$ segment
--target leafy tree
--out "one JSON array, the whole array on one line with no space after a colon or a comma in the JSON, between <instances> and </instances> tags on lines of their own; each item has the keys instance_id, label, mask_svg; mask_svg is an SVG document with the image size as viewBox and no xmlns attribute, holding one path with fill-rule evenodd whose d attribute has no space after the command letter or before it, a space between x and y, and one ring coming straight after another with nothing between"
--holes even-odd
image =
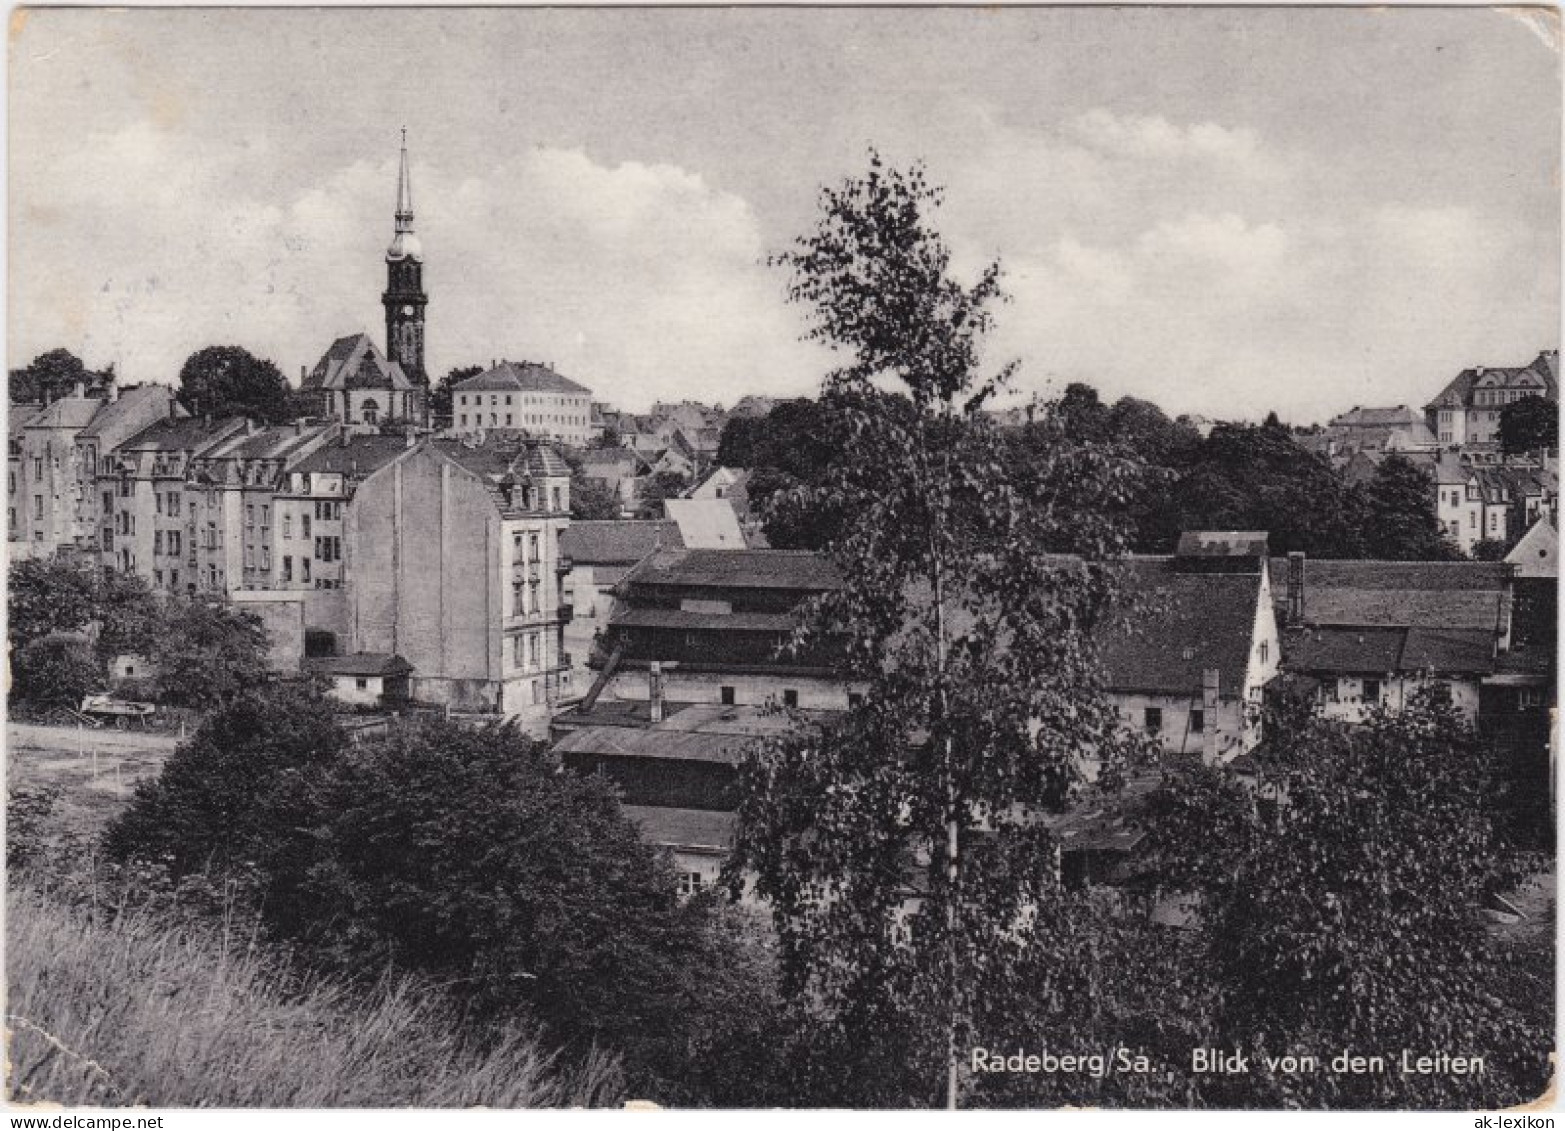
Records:
<instances>
[{"instance_id":1,"label":"leafy tree","mask_svg":"<svg viewBox=\"0 0 1565 1131\"><path fill-rule=\"evenodd\" d=\"M79 382L87 392L99 390L108 381L113 379L115 368L111 365L101 372L88 369L81 359L62 347L36 356L26 368L11 370L9 374L8 399L14 403L35 403L57 399L70 393Z\"/></svg>"},{"instance_id":2,"label":"leafy tree","mask_svg":"<svg viewBox=\"0 0 1565 1131\"><path fill-rule=\"evenodd\" d=\"M161 631L150 641L151 658L157 670L162 696L171 702L198 707L212 707L267 679L267 636L256 614L207 600L174 598L165 605Z\"/></svg>"},{"instance_id":3,"label":"leafy tree","mask_svg":"<svg viewBox=\"0 0 1565 1131\"><path fill-rule=\"evenodd\" d=\"M244 687L208 716L192 737L171 756L158 777L139 784L131 804L105 831L105 847L112 859L165 862L175 879L211 867L219 872L255 869L266 875L300 851L300 835L320 816L320 793L326 774L348 743L326 702L306 687L271 685Z\"/></svg>"},{"instance_id":4,"label":"leafy tree","mask_svg":"<svg viewBox=\"0 0 1565 1131\"><path fill-rule=\"evenodd\" d=\"M451 425L453 418L453 388L456 384L482 373L483 367L475 365L453 368L436 383L430 394L430 405L431 415L437 425Z\"/></svg>"},{"instance_id":5,"label":"leafy tree","mask_svg":"<svg viewBox=\"0 0 1565 1131\"><path fill-rule=\"evenodd\" d=\"M872 155L869 173L823 192L820 227L775 260L792 270L791 298L812 308L814 337L846 356L826 381L827 395L841 396L845 445L820 484L792 492L805 505L831 500L845 518L827 549L840 568L845 587L822 599L796 643L837 648L844 675L867 688L860 709L762 745L742 767L740 826L729 875L735 885L747 867L774 911L787 998L809 1034L795 1067L806 1101L907 1105L957 1099L957 1052L973 1040L979 1020L1029 994L1057 953L1029 921L1058 899L1054 842L1039 819L1078 788L1080 752L1095 750L1111 783L1127 754L1115 712L1101 692L1086 631L1102 616L1114 590L1109 566L1051 557L1044 549L1067 536L1100 560L1120 548L1113 523L1051 507L1048 493L1068 475L1091 474L1087 447L1057 461L1044 451L1028 479L1011 476L1004 442L982 407L1012 369L979 375L980 348L1001 295L999 264L988 265L970 286L951 277L949 250L929 220L941 197L920 168L893 170ZM864 1071L840 1072L843 1057Z\"/></svg>"},{"instance_id":6,"label":"leafy tree","mask_svg":"<svg viewBox=\"0 0 1565 1131\"><path fill-rule=\"evenodd\" d=\"M681 904L671 870L622 814L608 779L564 772L545 748L507 725L475 730L439 722L405 727L347 752L337 761L318 805L308 853L277 857L268 921L284 937L332 967L375 975L390 963L452 985L477 1020L500 1020L521 1009L579 1048L605 1044L625 1052L633 1068L670 1070L669 1057L719 1035L701 999L707 988L755 1001L754 992L725 974L721 960L731 949L703 903Z\"/></svg>"},{"instance_id":7,"label":"leafy tree","mask_svg":"<svg viewBox=\"0 0 1565 1131\"><path fill-rule=\"evenodd\" d=\"M57 556L11 562L8 567L8 635L13 646L21 646L51 633L76 631L85 628L96 612L93 571Z\"/></svg>"},{"instance_id":8,"label":"leafy tree","mask_svg":"<svg viewBox=\"0 0 1565 1131\"><path fill-rule=\"evenodd\" d=\"M672 498L681 498L690 485L689 480L683 475L673 470L665 469L644 478L637 484L637 515L641 518L663 518L663 501Z\"/></svg>"},{"instance_id":9,"label":"leafy tree","mask_svg":"<svg viewBox=\"0 0 1565 1131\"><path fill-rule=\"evenodd\" d=\"M227 416L244 415L266 423L276 423L288 419L291 406L290 389L280 369L270 360L258 358L239 346L212 346L194 352L185 362L179 374L180 398L193 415Z\"/></svg>"},{"instance_id":10,"label":"leafy tree","mask_svg":"<svg viewBox=\"0 0 1565 1131\"><path fill-rule=\"evenodd\" d=\"M1459 556L1458 549L1445 538L1436 513L1434 488L1428 476L1404 457L1393 453L1378 466L1366 489L1366 516L1364 539L1368 556L1385 560L1452 560Z\"/></svg>"},{"instance_id":11,"label":"leafy tree","mask_svg":"<svg viewBox=\"0 0 1565 1131\"><path fill-rule=\"evenodd\" d=\"M1499 434L1502 450L1506 455L1519 455L1540 450L1557 451L1559 444L1559 405L1540 396L1526 396L1501 408Z\"/></svg>"},{"instance_id":12,"label":"leafy tree","mask_svg":"<svg viewBox=\"0 0 1565 1131\"><path fill-rule=\"evenodd\" d=\"M1274 414L1260 426L1226 423L1216 424L1198 450L1192 464L1182 472L1172 500L1180 529L1244 529L1268 531L1272 552L1300 551L1326 558L1362 557L1365 522L1362 499L1323 458L1300 447Z\"/></svg>"},{"instance_id":13,"label":"leafy tree","mask_svg":"<svg viewBox=\"0 0 1565 1131\"><path fill-rule=\"evenodd\" d=\"M617 492L605 481L578 475L573 477L571 487L571 513L573 518L578 520L617 519L621 516L621 503Z\"/></svg>"},{"instance_id":14,"label":"leafy tree","mask_svg":"<svg viewBox=\"0 0 1565 1131\"><path fill-rule=\"evenodd\" d=\"M66 706L76 708L86 694L101 687L104 681L104 670L85 641L61 637L47 637L34 640L17 650L12 658L10 694L12 698L42 707Z\"/></svg>"},{"instance_id":15,"label":"leafy tree","mask_svg":"<svg viewBox=\"0 0 1565 1131\"><path fill-rule=\"evenodd\" d=\"M1080 382L1073 382L1067 386L1059 401L1057 411L1065 435L1073 442L1101 442L1109 437L1111 429L1110 415L1107 406L1103 405L1095 388Z\"/></svg>"},{"instance_id":16,"label":"leafy tree","mask_svg":"<svg viewBox=\"0 0 1565 1131\"><path fill-rule=\"evenodd\" d=\"M1478 561L1496 562L1503 560L1512 547L1512 543L1503 540L1486 538L1478 541L1471 547L1470 555L1473 560Z\"/></svg>"},{"instance_id":17,"label":"leafy tree","mask_svg":"<svg viewBox=\"0 0 1565 1131\"><path fill-rule=\"evenodd\" d=\"M1219 994L1209 1043L1242 1048L1256 1058L1346 1049L1396 1058L1401 1050L1484 1057L1485 1072L1474 1076L1340 1073L1254 1074L1232 1081L1214 1077L1203 1089L1203 1102L1216 1106L1360 1107L1501 1107L1536 1098L1548 1083L1553 1018L1530 1024L1500 998L1512 973L1503 947L1488 936L1479 911L1499 876L1491 756L1443 694L1426 691L1399 714L1377 713L1361 726L1343 726L1296 710L1268 723L1267 753L1257 756L1258 787L1253 794L1219 771L1196 771L1175 780L1152 824L1169 879L1201 898L1201 940Z\"/></svg>"}]
</instances>

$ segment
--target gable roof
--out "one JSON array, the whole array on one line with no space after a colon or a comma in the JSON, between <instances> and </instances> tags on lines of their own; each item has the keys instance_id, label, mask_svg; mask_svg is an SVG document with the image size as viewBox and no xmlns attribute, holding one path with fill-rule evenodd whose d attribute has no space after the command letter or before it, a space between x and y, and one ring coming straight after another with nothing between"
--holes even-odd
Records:
<instances>
[{"instance_id":1,"label":"gable roof","mask_svg":"<svg viewBox=\"0 0 1565 1131\"><path fill-rule=\"evenodd\" d=\"M745 549L746 542L733 506L727 499L671 499L664 500L665 513L678 525L684 547L694 549Z\"/></svg>"},{"instance_id":2,"label":"gable roof","mask_svg":"<svg viewBox=\"0 0 1565 1131\"><path fill-rule=\"evenodd\" d=\"M331 441L304 458L291 469L295 472L309 474L343 474L365 476L385 465L408 449L406 436L378 434L357 434L344 432L339 439Z\"/></svg>"},{"instance_id":3,"label":"gable roof","mask_svg":"<svg viewBox=\"0 0 1565 1131\"><path fill-rule=\"evenodd\" d=\"M1388 428L1411 427L1422 423L1422 418L1405 404L1390 408L1378 408L1358 407L1331 419L1328 426L1338 428L1346 427L1361 428Z\"/></svg>"},{"instance_id":4,"label":"gable roof","mask_svg":"<svg viewBox=\"0 0 1565 1131\"><path fill-rule=\"evenodd\" d=\"M633 564L657 549L676 549L684 546L678 524L668 520L588 520L572 522L562 533L560 539L560 553L576 562L590 564Z\"/></svg>"},{"instance_id":5,"label":"gable roof","mask_svg":"<svg viewBox=\"0 0 1565 1131\"><path fill-rule=\"evenodd\" d=\"M1558 578L1559 535L1546 512L1539 517L1506 556L1504 561L1516 567L1518 577L1540 578Z\"/></svg>"},{"instance_id":6,"label":"gable roof","mask_svg":"<svg viewBox=\"0 0 1565 1131\"><path fill-rule=\"evenodd\" d=\"M1193 573L1176 570L1171 558L1133 558L1119 568L1123 595L1131 607L1099 634L1100 653L1109 689L1180 695L1200 694L1205 669L1218 669L1222 698L1241 696L1245 685L1262 583L1261 573Z\"/></svg>"},{"instance_id":7,"label":"gable roof","mask_svg":"<svg viewBox=\"0 0 1565 1131\"><path fill-rule=\"evenodd\" d=\"M554 746L555 753L707 762L731 765L738 765L756 740L754 735L615 726L596 726L572 730Z\"/></svg>"},{"instance_id":8,"label":"gable roof","mask_svg":"<svg viewBox=\"0 0 1565 1131\"><path fill-rule=\"evenodd\" d=\"M1462 370L1425 408L1430 409L1462 407L1472 403L1473 389L1481 382L1488 386L1506 387L1525 375L1541 378L1545 397L1551 400L1558 400L1558 352L1546 350L1526 366L1506 368L1476 367Z\"/></svg>"},{"instance_id":9,"label":"gable roof","mask_svg":"<svg viewBox=\"0 0 1565 1131\"><path fill-rule=\"evenodd\" d=\"M681 587L792 590L808 593L840 588L841 580L836 567L826 558L811 551L789 550L698 550L663 551L650 556L629 579L635 585Z\"/></svg>"},{"instance_id":10,"label":"gable roof","mask_svg":"<svg viewBox=\"0 0 1565 1131\"><path fill-rule=\"evenodd\" d=\"M1289 670L1322 674L1383 674L1431 671L1437 674L1470 674L1494 671L1496 642L1493 632L1482 629L1449 629L1418 627L1328 625L1289 630L1284 637L1284 664Z\"/></svg>"},{"instance_id":11,"label":"gable roof","mask_svg":"<svg viewBox=\"0 0 1565 1131\"><path fill-rule=\"evenodd\" d=\"M1488 562L1402 562L1310 559L1304 561L1304 621L1311 625L1394 626L1495 630L1502 623L1508 587L1508 565ZM1286 607L1288 559L1274 556L1270 562L1273 598L1280 612Z\"/></svg>"},{"instance_id":12,"label":"gable roof","mask_svg":"<svg viewBox=\"0 0 1565 1131\"><path fill-rule=\"evenodd\" d=\"M56 428L80 430L88 426L105 402L99 398L70 396L61 398L48 405L39 413L28 420L25 426L30 429Z\"/></svg>"},{"instance_id":13,"label":"gable roof","mask_svg":"<svg viewBox=\"0 0 1565 1131\"><path fill-rule=\"evenodd\" d=\"M244 417L230 417L215 421L204 418L187 416L178 418L163 418L153 423L117 447L121 451L183 451L196 452L243 429L245 422Z\"/></svg>"},{"instance_id":14,"label":"gable roof","mask_svg":"<svg viewBox=\"0 0 1565 1131\"><path fill-rule=\"evenodd\" d=\"M507 391L544 392L583 396L590 396L591 390L562 376L545 366L536 363L504 361L490 369L453 385L453 392Z\"/></svg>"},{"instance_id":15,"label":"gable roof","mask_svg":"<svg viewBox=\"0 0 1565 1131\"><path fill-rule=\"evenodd\" d=\"M96 438L108 435L125 427L135 427L137 417L156 406L158 415L167 415L170 405L175 404L175 391L169 386L150 384L124 390L116 400L104 404L91 421L79 434L84 438ZM184 408L176 406L179 413L185 413Z\"/></svg>"},{"instance_id":16,"label":"gable roof","mask_svg":"<svg viewBox=\"0 0 1565 1131\"><path fill-rule=\"evenodd\" d=\"M339 338L334 341L302 383L303 390L331 390L373 388L411 390L413 386L397 363L388 360L366 333L361 333Z\"/></svg>"}]
</instances>

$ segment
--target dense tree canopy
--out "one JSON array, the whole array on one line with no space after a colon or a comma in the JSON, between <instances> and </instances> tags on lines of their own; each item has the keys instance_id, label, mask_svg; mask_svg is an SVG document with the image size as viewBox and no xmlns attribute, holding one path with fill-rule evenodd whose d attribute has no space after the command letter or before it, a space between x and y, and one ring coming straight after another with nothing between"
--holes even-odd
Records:
<instances>
[{"instance_id":1,"label":"dense tree canopy","mask_svg":"<svg viewBox=\"0 0 1565 1131\"><path fill-rule=\"evenodd\" d=\"M1444 536L1436 513L1434 492L1428 474L1394 452L1382 461L1364 492L1364 545L1369 557L1387 560L1450 560L1460 556L1459 549Z\"/></svg>"},{"instance_id":2,"label":"dense tree canopy","mask_svg":"<svg viewBox=\"0 0 1565 1131\"><path fill-rule=\"evenodd\" d=\"M620 497L613 487L603 480L591 478L578 474L572 477L571 488L571 517L578 520L608 520L620 518L622 510Z\"/></svg>"},{"instance_id":3,"label":"dense tree canopy","mask_svg":"<svg viewBox=\"0 0 1565 1131\"><path fill-rule=\"evenodd\" d=\"M671 868L625 818L608 779L566 772L544 747L506 724L477 729L438 722L402 724L389 734L350 745L325 702L309 690L274 686L240 692L213 714L108 830L104 843L113 860L163 863L177 878L200 872L252 894L266 934L306 967L372 983L390 971L415 973L444 985L464 1008L475 1041L519 1021L539 1021L572 1054L608 1047L624 1055L635 1093L685 1103L740 1102L756 1094L734 1052L761 1049L773 991L769 951L741 910L719 910L708 900L680 901Z\"/></svg>"},{"instance_id":4,"label":"dense tree canopy","mask_svg":"<svg viewBox=\"0 0 1565 1131\"><path fill-rule=\"evenodd\" d=\"M1542 450L1554 452L1559 448L1559 407L1557 403L1538 396L1526 396L1503 407L1500 416L1500 441L1503 452L1508 455L1519 455Z\"/></svg>"},{"instance_id":5,"label":"dense tree canopy","mask_svg":"<svg viewBox=\"0 0 1565 1131\"><path fill-rule=\"evenodd\" d=\"M1296 709L1271 720L1253 791L1221 771L1198 771L1176 779L1152 823L1169 880L1200 897L1201 942L1217 997L1210 1044L1245 1048L1255 1056L1351 1051L1397 1059L1401 1051L1484 1057L1484 1074L1260 1074L1204 1082L1202 1101L1213 1106L1372 1107L1500 1107L1535 1099L1546 1085L1552 1016L1546 1000L1518 1011L1505 947L1486 931L1480 908L1499 880L1493 756L1439 691L1420 696L1401 714L1378 713L1362 726L1346 727Z\"/></svg>"},{"instance_id":6,"label":"dense tree canopy","mask_svg":"<svg viewBox=\"0 0 1565 1131\"><path fill-rule=\"evenodd\" d=\"M211 346L193 353L182 366L179 376L180 399L193 415L219 417L242 415L266 423L276 423L288 419L291 410L290 389L280 369L272 361L256 357L239 346Z\"/></svg>"},{"instance_id":7,"label":"dense tree canopy","mask_svg":"<svg viewBox=\"0 0 1565 1131\"><path fill-rule=\"evenodd\" d=\"M88 392L97 390L115 377L113 364L101 371L89 370L82 360L64 348L58 348L36 356L25 368L11 370L9 374L8 398L11 403L37 403L54 400L69 394L78 383Z\"/></svg>"},{"instance_id":8,"label":"dense tree canopy","mask_svg":"<svg viewBox=\"0 0 1565 1131\"><path fill-rule=\"evenodd\" d=\"M453 387L458 383L484 372L483 367L476 365L453 368L437 381L430 393L430 409L433 419L439 424L449 425L452 421Z\"/></svg>"}]
</instances>

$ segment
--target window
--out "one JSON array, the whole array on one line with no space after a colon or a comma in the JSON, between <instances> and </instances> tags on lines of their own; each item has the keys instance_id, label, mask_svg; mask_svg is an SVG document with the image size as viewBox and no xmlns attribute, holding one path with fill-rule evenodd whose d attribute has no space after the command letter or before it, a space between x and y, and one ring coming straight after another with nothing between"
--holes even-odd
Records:
<instances>
[{"instance_id":1,"label":"window","mask_svg":"<svg viewBox=\"0 0 1565 1131\"><path fill-rule=\"evenodd\" d=\"M179 573L178 569L173 569L169 571L170 588L177 588L179 581Z\"/></svg>"},{"instance_id":2,"label":"window","mask_svg":"<svg viewBox=\"0 0 1565 1131\"><path fill-rule=\"evenodd\" d=\"M461 413L459 421L460 426L465 428L467 425L467 413Z\"/></svg>"},{"instance_id":3,"label":"window","mask_svg":"<svg viewBox=\"0 0 1565 1131\"><path fill-rule=\"evenodd\" d=\"M528 661L530 666L535 668L539 666L540 662L540 635L536 633L528 634Z\"/></svg>"},{"instance_id":4,"label":"window","mask_svg":"<svg viewBox=\"0 0 1565 1131\"><path fill-rule=\"evenodd\" d=\"M292 537L292 516L288 514L283 515L282 538L289 539Z\"/></svg>"},{"instance_id":5,"label":"window","mask_svg":"<svg viewBox=\"0 0 1565 1131\"><path fill-rule=\"evenodd\" d=\"M255 509L253 505L246 505L246 525L253 527L255 523Z\"/></svg>"},{"instance_id":6,"label":"window","mask_svg":"<svg viewBox=\"0 0 1565 1131\"><path fill-rule=\"evenodd\" d=\"M1144 729L1149 734L1160 734L1162 729L1162 708L1149 707L1144 709Z\"/></svg>"},{"instance_id":7,"label":"window","mask_svg":"<svg viewBox=\"0 0 1565 1131\"><path fill-rule=\"evenodd\" d=\"M557 511L562 509L561 504L561 491L560 487L556 486L551 489L552 502L551 509Z\"/></svg>"},{"instance_id":8,"label":"window","mask_svg":"<svg viewBox=\"0 0 1565 1131\"><path fill-rule=\"evenodd\" d=\"M163 532L159 530L154 532L154 542L153 551L154 555L160 555L164 553L163 536Z\"/></svg>"},{"instance_id":9,"label":"window","mask_svg":"<svg viewBox=\"0 0 1565 1131\"><path fill-rule=\"evenodd\" d=\"M783 703L786 708L798 708L798 693L796 689L785 689L783 692Z\"/></svg>"},{"instance_id":10,"label":"window","mask_svg":"<svg viewBox=\"0 0 1565 1131\"><path fill-rule=\"evenodd\" d=\"M1192 709L1189 714L1189 729L1192 734L1203 734L1205 730L1205 726L1204 709Z\"/></svg>"},{"instance_id":11,"label":"window","mask_svg":"<svg viewBox=\"0 0 1565 1131\"><path fill-rule=\"evenodd\" d=\"M356 677L355 683L357 690L366 690L368 687L368 682L367 677Z\"/></svg>"},{"instance_id":12,"label":"window","mask_svg":"<svg viewBox=\"0 0 1565 1131\"><path fill-rule=\"evenodd\" d=\"M539 612L541 607L540 598L540 581L536 578L529 581L529 612L534 613Z\"/></svg>"},{"instance_id":13,"label":"window","mask_svg":"<svg viewBox=\"0 0 1565 1131\"><path fill-rule=\"evenodd\" d=\"M300 577L302 582L309 582L311 579L311 559L307 557L300 557Z\"/></svg>"},{"instance_id":14,"label":"window","mask_svg":"<svg viewBox=\"0 0 1565 1131\"><path fill-rule=\"evenodd\" d=\"M269 548L263 546L260 551L261 559L261 569L268 571L271 569L271 560Z\"/></svg>"},{"instance_id":15,"label":"window","mask_svg":"<svg viewBox=\"0 0 1565 1131\"><path fill-rule=\"evenodd\" d=\"M1381 681L1377 679L1366 679L1362 683L1362 697L1365 703L1378 703L1381 699Z\"/></svg>"},{"instance_id":16,"label":"window","mask_svg":"<svg viewBox=\"0 0 1565 1131\"><path fill-rule=\"evenodd\" d=\"M693 895L701 891L703 887L703 878L700 872L692 871L681 873L679 884L679 889L682 895Z\"/></svg>"},{"instance_id":17,"label":"window","mask_svg":"<svg viewBox=\"0 0 1565 1131\"><path fill-rule=\"evenodd\" d=\"M512 638L512 658L514 666L519 668L525 665L524 646L524 638L519 635Z\"/></svg>"},{"instance_id":18,"label":"window","mask_svg":"<svg viewBox=\"0 0 1565 1131\"><path fill-rule=\"evenodd\" d=\"M301 520L301 538L308 540L311 536L310 514L306 513L300 516Z\"/></svg>"},{"instance_id":19,"label":"window","mask_svg":"<svg viewBox=\"0 0 1565 1131\"><path fill-rule=\"evenodd\" d=\"M1540 708L1543 704L1543 692L1541 688L1518 688L1517 704L1518 708L1523 710Z\"/></svg>"},{"instance_id":20,"label":"window","mask_svg":"<svg viewBox=\"0 0 1565 1131\"><path fill-rule=\"evenodd\" d=\"M1269 658L1269 642L1263 640L1259 646L1259 656L1262 663L1266 663Z\"/></svg>"},{"instance_id":21,"label":"window","mask_svg":"<svg viewBox=\"0 0 1565 1131\"><path fill-rule=\"evenodd\" d=\"M735 688L731 686L720 686L720 703L723 705L735 705Z\"/></svg>"}]
</instances>

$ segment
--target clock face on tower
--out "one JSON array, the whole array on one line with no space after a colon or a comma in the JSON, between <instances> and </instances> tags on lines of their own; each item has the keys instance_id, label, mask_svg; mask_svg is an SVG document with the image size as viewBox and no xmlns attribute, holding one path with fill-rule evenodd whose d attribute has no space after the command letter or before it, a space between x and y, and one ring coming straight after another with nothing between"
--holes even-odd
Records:
<instances>
[{"instance_id":1,"label":"clock face on tower","mask_svg":"<svg viewBox=\"0 0 1565 1131\"><path fill-rule=\"evenodd\" d=\"M401 312L405 316L412 316L414 313L414 307L410 305L404 305Z\"/></svg>"}]
</instances>

